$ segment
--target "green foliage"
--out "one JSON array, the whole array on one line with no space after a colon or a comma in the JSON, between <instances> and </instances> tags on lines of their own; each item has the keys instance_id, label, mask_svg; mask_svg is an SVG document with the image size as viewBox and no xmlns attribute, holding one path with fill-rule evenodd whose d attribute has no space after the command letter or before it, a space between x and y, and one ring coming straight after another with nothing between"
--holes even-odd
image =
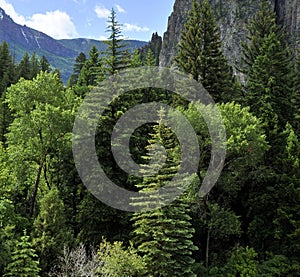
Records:
<instances>
[{"instance_id":1,"label":"green foliage","mask_svg":"<svg viewBox=\"0 0 300 277\"><path fill-rule=\"evenodd\" d=\"M4 268L10 260L12 250L15 244L14 234L16 225L17 225L21 222L18 218L17 214L16 214L14 209L13 202L5 198L1 197L0 200L0 273L2 276Z\"/></svg>"},{"instance_id":2,"label":"green foliage","mask_svg":"<svg viewBox=\"0 0 300 277\"><path fill-rule=\"evenodd\" d=\"M175 60L179 68L184 72L190 74L196 81L200 81L204 87L216 101L227 101L232 98L232 90L231 71L221 50L221 42L219 30L213 12L212 8L207 0L204 0L201 7L197 0L193 0L192 7L187 22L184 27L184 30L182 31L178 47L178 53Z\"/></svg>"},{"instance_id":3,"label":"green foliage","mask_svg":"<svg viewBox=\"0 0 300 277\"><path fill-rule=\"evenodd\" d=\"M80 86L94 86L102 79L101 74L103 74L102 69L101 60L99 56L99 52L95 45L93 46L89 52L89 57L90 58L86 59L83 63L84 57L83 55L77 57L77 65L78 69L73 69L77 71L80 67L82 68L78 71L80 72L78 78L77 84ZM75 77L76 79L76 74Z\"/></svg>"},{"instance_id":4,"label":"green foliage","mask_svg":"<svg viewBox=\"0 0 300 277\"><path fill-rule=\"evenodd\" d=\"M219 104L218 106L224 125L225 125L227 138L226 147L227 154L226 159L226 167L228 166L232 175L235 169L240 172L242 164L244 167L257 166L263 158L264 153L269 149L261 121L251 113L249 107L242 107L241 105L234 102L230 102L225 104ZM215 118L210 114L213 110L206 107L200 102L197 102L189 105L188 109L183 112L191 123L198 137L202 160L200 163L204 166L209 154L211 142L209 131L203 118L199 117L199 110L205 111L208 118ZM234 186L235 180L231 186ZM211 122L212 126L215 123Z\"/></svg>"},{"instance_id":5,"label":"green foliage","mask_svg":"<svg viewBox=\"0 0 300 277\"><path fill-rule=\"evenodd\" d=\"M109 237L112 240L126 240L131 229L129 226L129 222L130 214L120 211L119 211L107 206L94 197L90 192L86 192L86 194L82 198L78 207L76 218L79 231L78 236L78 240L83 243L87 245L97 246L100 242L102 237L105 236Z\"/></svg>"},{"instance_id":6,"label":"green foliage","mask_svg":"<svg viewBox=\"0 0 300 277\"><path fill-rule=\"evenodd\" d=\"M29 236L27 236L25 231L24 235L16 243L16 244L12 253L11 260L5 269L5 273L4 276L23 277L38 277L40 270L39 266L38 257L35 253L34 249L32 247Z\"/></svg>"},{"instance_id":7,"label":"green foliage","mask_svg":"<svg viewBox=\"0 0 300 277\"><path fill-rule=\"evenodd\" d=\"M0 95L2 98L2 94L9 85L13 83L16 79L15 65L13 63L12 57L9 50L9 46L6 42L2 42L0 46Z\"/></svg>"},{"instance_id":8,"label":"green foliage","mask_svg":"<svg viewBox=\"0 0 300 277\"><path fill-rule=\"evenodd\" d=\"M3 101L5 100L6 89L12 84L16 82L18 77L17 76L16 68L9 50L9 45L4 41L0 46L0 102L0 141L4 142L6 141L5 136L6 131L7 133L7 128L11 121L11 115L7 106Z\"/></svg>"},{"instance_id":9,"label":"green foliage","mask_svg":"<svg viewBox=\"0 0 300 277\"><path fill-rule=\"evenodd\" d=\"M292 91L291 76L290 58L287 46L282 44L274 32L265 37L259 50L260 52L256 57L249 73L249 79L247 85L247 103L251 106L251 110L260 118L264 121L267 127L271 131L277 128L276 126L283 128L286 121L291 121L293 116L293 112L291 104Z\"/></svg>"},{"instance_id":10,"label":"green foliage","mask_svg":"<svg viewBox=\"0 0 300 277\"><path fill-rule=\"evenodd\" d=\"M132 91L130 85L123 88L128 91L108 105L99 119L95 145L100 164L109 178L123 188L140 191L140 197L132 199L131 204L146 210L169 196L165 191L157 197L149 198L146 193L163 187L178 171L181 148L175 135L165 124L163 110L158 124L145 124L134 130L130 140L130 152L134 161L142 165L142 173L150 173L141 178L126 174L115 161L111 149L111 134L118 119L131 108L141 103L159 101L176 107L190 122L197 136L201 156L197 176L182 176L182 181L174 182L172 188L181 189L188 183L188 190L170 204L159 209L132 214L115 210L98 201L82 184L73 161L71 139L75 112L84 96L100 82L112 75L118 80L118 72L127 67L150 66L157 65L162 39L154 33L148 46L133 53L122 39L121 26L116 19L116 12L112 10L108 23L109 37L105 47L91 46L95 41L88 41L80 51L91 49L87 58L82 52L77 58L67 88L62 83L59 72L51 73L49 62L39 53L31 55L26 54L18 65L14 63L7 44L3 42L0 47L0 173L0 275L13 276L137 276L241 276L300 276L300 270L300 182L299 161L300 157L299 124L300 59L293 61L284 33L276 23L276 17L268 0L260 0L260 5L248 28L248 40L243 44L245 84L239 84L237 78L232 82L231 73L221 49L222 45L219 30L209 1L194 1L185 28L182 32L176 61L178 68L203 84L216 101L227 103L217 104L225 126L227 135L226 146L227 155L222 173L215 186L206 197L198 197L199 187L206 173L211 156L212 140L206 123L199 114L198 109L204 112L212 125L216 124L211 107L199 102L189 103L170 90L143 88ZM61 42L78 50L82 40ZM99 99L105 100L107 96L100 86L97 90ZM217 14L222 15L222 0L215 5ZM66 64L70 58L56 59L56 64ZM172 85L173 80L164 75L166 81ZM98 254L93 248L101 242ZM22 235L24 229L33 236ZM104 108L91 104L92 109ZM142 80L145 76L133 76ZM236 98L243 91L243 97ZM214 136L219 135L217 127ZM38 265L36 252L40 260Z\"/></svg>"},{"instance_id":11,"label":"green foliage","mask_svg":"<svg viewBox=\"0 0 300 277\"><path fill-rule=\"evenodd\" d=\"M70 135L72 128L72 124L74 116L74 110L76 103L73 93L69 90L64 91L62 83L56 74L42 72L33 81L21 79L17 84L10 87L7 92L7 97L6 101L14 119L9 128L9 133L7 134L8 152L10 164L10 168L14 171L18 182L20 194L27 199L26 206L21 208L26 214L28 211L31 216L36 212L36 198L40 184L50 186L52 180L56 174L53 163L60 159L63 148L70 147L71 139Z\"/></svg>"},{"instance_id":12,"label":"green foliage","mask_svg":"<svg viewBox=\"0 0 300 277\"><path fill-rule=\"evenodd\" d=\"M73 69L73 73L68 81L68 87L71 87L78 82L78 78L83 67L86 61L86 56L82 51L77 57L75 61L75 63Z\"/></svg>"},{"instance_id":13,"label":"green foliage","mask_svg":"<svg viewBox=\"0 0 300 277\"><path fill-rule=\"evenodd\" d=\"M226 276L231 277L239 276L244 277L249 277L260 276L258 273L258 269L257 254L254 249L248 247L244 248L240 247L233 251L233 252L226 266Z\"/></svg>"},{"instance_id":14,"label":"green foliage","mask_svg":"<svg viewBox=\"0 0 300 277\"><path fill-rule=\"evenodd\" d=\"M125 249L122 242L116 241L112 243L108 242L106 239L102 239L99 249L98 254L99 267L98 268L99 275L104 277L113 276L117 277L136 276L141 276L145 271L145 263L143 258L137 254L136 250L134 249L132 245Z\"/></svg>"},{"instance_id":15,"label":"green foliage","mask_svg":"<svg viewBox=\"0 0 300 277\"><path fill-rule=\"evenodd\" d=\"M244 67L243 71L247 74L249 74L249 71L253 65L257 57L260 53L260 50L263 44L266 37L272 33L280 37L280 41L284 43L284 36L282 30L276 23L276 14L273 10L269 0L260 0L259 3L258 9L256 13L251 20L249 25L247 26L248 32L247 38L247 42L242 43L243 51L243 58Z\"/></svg>"},{"instance_id":16,"label":"green foliage","mask_svg":"<svg viewBox=\"0 0 300 277\"><path fill-rule=\"evenodd\" d=\"M116 12L112 8L108 21L107 32L109 32L109 36L107 41L103 41L107 44L106 50L102 53L104 54L105 74L106 76L110 76L125 68L129 66L130 62L129 50L127 49L126 45L121 37L122 35L121 25L119 23L116 18Z\"/></svg>"},{"instance_id":17,"label":"green foliage","mask_svg":"<svg viewBox=\"0 0 300 277\"><path fill-rule=\"evenodd\" d=\"M145 59L144 65L149 66L154 66L156 65L156 61L153 53L150 48L147 52Z\"/></svg>"},{"instance_id":18,"label":"green foliage","mask_svg":"<svg viewBox=\"0 0 300 277\"><path fill-rule=\"evenodd\" d=\"M207 220L206 224L211 236L216 237L217 237L224 240L228 239L228 237L235 235L239 236L241 233L241 224L238 216L235 215L232 211L224 209L217 204L212 204L208 203L207 206L208 204Z\"/></svg>"},{"instance_id":19,"label":"green foliage","mask_svg":"<svg viewBox=\"0 0 300 277\"><path fill-rule=\"evenodd\" d=\"M294 110L294 120L290 123L293 125L298 136L300 135L300 110L300 56L298 51L295 61L295 73L294 71L295 79L294 87L293 96L291 100Z\"/></svg>"},{"instance_id":20,"label":"green foliage","mask_svg":"<svg viewBox=\"0 0 300 277\"><path fill-rule=\"evenodd\" d=\"M64 204L60 198L58 189L53 186L43 197L40 201L39 209L40 209L39 213L37 217L34 221L33 228L33 244L39 255L42 262L41 267L44 271L49 265L49 262L51 266L56 260L58 255L62 254L63 249L64 245L72 244L72 236L66 225L65 212Z\"/></svg>"},{"instance_id":21,"label":"green foliage","mask_svg":"<svg viewBox=\"0 0 300 277\"><path fill-rule=\"evenodd\" d=\"M195 230L191 226L188 205L184 197L178 197L175 201L167 206L153 210L133 214L133 239L138 251L142 256L146 264L147 276L195 276L192 270L193 263L192 252L197 249L191 239ZM145 157L145 172L152 173L149 177L143 177L143 182L136 185L141 194L160 188L169 181L176 172L178 168L179 154L178 146L171 131L163 124L164 111L160 111L160 122L154 128L154 132L146 149L149 151L149 155ZM139 198L133 199L132 205L138 206L143 210L169 196L162 194L157 196L157 199L152 199L143 195ZM166 160L165 165L155 176L151 176L159 169L160 163L156 156L158 151L161 160ZM183 175L181 180L173 186L180 187L184 185L185 179ZM160 151L163 144L165 152ZM147 163L151 160L151 164Z\"/></svg>"}]
</instances>

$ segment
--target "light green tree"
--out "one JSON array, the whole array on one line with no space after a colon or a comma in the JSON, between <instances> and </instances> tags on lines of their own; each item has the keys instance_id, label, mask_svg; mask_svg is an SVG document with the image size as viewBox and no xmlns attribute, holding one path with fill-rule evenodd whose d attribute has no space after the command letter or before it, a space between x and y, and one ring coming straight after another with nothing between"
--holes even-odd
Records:
<instances>
[{"instance_id":1,"label":"light green tree","mask_svg":"<svg viewBox=\"0 0 300 277\"><path fill-rule=\"evenodd\" d=\"M54 186L43 196L44 197L40 200L39 207L40 211L37 217L34 221L33 226L34 227L32 232L33 238L33 244L41 260L40 266L44 271L46 270L57 261L58 256L62 254L64 245L72 244L72 236L66 224L65 212L64 203L60 198L58 189Z\"/></svg>"},{"instance_id":2,"label":"light green tree","mask_svg":"<svg viewBox=\"0 0 300 277\"><path fill-rule=\"evenodd\" d=\"M40 271L38 257L33 248L31 243L30 238L25 232L24 234L16 244L13 253L12 251L11 262L6 266L4 276L21 277L38 277Z\"/></svg>"},{"instance_id":3,"label":"light green tree","mask_svg":"<svg viewBox=\"0 0 300 277\"><path fill-rule=\"evenodd\" d=\"M99 274L104 277L115 276L125 277L128 276L141 276L145 271L145 263L142 257L138 255L136 250L131 245L125 249L121 241L116 241L110 244L106 239L102 239L99 249L97 258L99 263L98 270Z\"/></svg>"},{"instance_id":4,"label":"light green tree","mask_svg":"<svg viewBox=\"0 0 300 277\"><path fill-rule=\"evenodd\" d=\"M26 80L22 79L16 84L10 87L7 92L6 101L14 119L9 128L9 133L7 134L8 154L11 168L14 172L18 181L19 191L27 200L28 206L23 207L23 211L32 216L36 213L36 202L40 184L51 186L52 179L57 175L53 166L54 161L59 161L62 148L70 147L72 126L76 103L74 95L70 89L64 90L63 85L57 74L42 72L33 80Z\"/></svg>"}]
</instances>

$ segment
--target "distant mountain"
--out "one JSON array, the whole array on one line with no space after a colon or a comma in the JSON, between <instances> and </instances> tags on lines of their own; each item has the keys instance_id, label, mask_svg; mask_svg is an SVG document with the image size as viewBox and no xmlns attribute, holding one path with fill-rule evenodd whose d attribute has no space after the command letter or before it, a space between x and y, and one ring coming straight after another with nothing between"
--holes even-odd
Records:
<instances>
[{"instance_id":1,"label":"distant mountain","mask_svg":"<svg viewBox=\"0 0 300 277\"><path fill-rule=\"evenodd\" d=\"M100 51L104 50L106 46L103 42L95 40L82 38L74 39L56 40L49 36L43 33L28 27L17 24L8 16L2 8L0 8L0 42L5 41L9 43L12 54L14 55L17 61L20 61L26 52L30 54L35 53L40 57L44 55L48 60L52 67L59 69L64 82L66 82L73 72L73 66L76 58L80 52L83 52L87 55L92 46L95 45ZM132 40L127 40L128 47L134 49L144 46L147 42Z\"/></svg>"},{"instance_id":2,"label":"distant mountain","mask_svg":"<svg viewBox=\"0 0 300 277\"><path fill-rule=\"evenodd\" d=\"M88 54L89 50L91 49L93 45L95 45L99 51L104 51L106 47L106 44L102 41L91 39L81 38L77 38L79 39L66 39L58 40L64 47L75 50L78 53L82 52L86 54ZM135 40L124 40L124 43L129 45L127 46L131 48L135 49L143 47L147 42Z\"/></svg>"}]
</instances>

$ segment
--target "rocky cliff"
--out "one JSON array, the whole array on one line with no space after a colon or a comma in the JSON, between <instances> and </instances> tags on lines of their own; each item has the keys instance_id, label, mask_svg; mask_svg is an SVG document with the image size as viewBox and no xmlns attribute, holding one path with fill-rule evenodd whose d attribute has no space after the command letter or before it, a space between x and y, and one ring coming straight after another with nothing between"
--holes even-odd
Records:
<instances>
[{"instance_id":1,"label":"rocky cliff","mask_svg":"<svg viewBox=\"0 0 300 277\"><path fill-rule=\"evenodd\" d=\"M245 40L247 32L245 28L249 20L253 15L257 9L259 0L210 0L215 12L216 17L220 27L221 35L224 45L224 52L232 66L239 63L241 50L240 45L241 40ZM168 20L168 27L163 37L163 43L160 58L160 66L170 66L177 51L177 45L180 37L180 33L187 19L188 12L191 8L192 0L175 0L173 11ZM278 16L278 20L280 24L284 24L287 28L294 42L300 37L300 0L270 0L274 9Z\"/></svg>"}]
</instances>

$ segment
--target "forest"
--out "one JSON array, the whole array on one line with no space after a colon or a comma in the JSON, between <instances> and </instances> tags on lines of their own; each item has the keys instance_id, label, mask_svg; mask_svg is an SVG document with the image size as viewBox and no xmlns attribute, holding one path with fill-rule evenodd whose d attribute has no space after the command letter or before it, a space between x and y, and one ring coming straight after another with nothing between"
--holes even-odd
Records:
<instances>
[{"instance_id":1,"label":"forest","mask_svg":"<svg viewBox=\"0 0 300 277\"><path fill-rule=\"evenodd\" d=\"M109 37L104 53L93 46L88 56L82 53L75 60L74 71L67 84L62 83L59 71L52 68L45 57L26 54L20 62L16 62L6 41L0 47L0 276L28 277L39 276L112 276L116 277L129 276L177 277L188 276L300 276L300 125L300 56L296 47L291 47L290 38L284 27L277 24L276 16L268 0L261 0L258 10L247 26L248 36L242 47L241 60L235 69L229 65L222 51L222 41L213 10L208 0L200 2L194 0L179 41L174 68L202 85L213 98L222 117L226 131L226 160L221 174L212 190L202 197L198 192L209 164L212 142L205 121L199 117L197 108L205 104L188 101L175 92L151 87L135 89L120 96L107 106L98 123L95 144L99 163L109 178L120 187L143 193L159 189L172 179L179 167L181 151L176 134L160 120L141 126L135 130L130 141L130 151L134 161L145 166L150 174L141 177L129 175L119 167L113 157L110 141L114 125L127 110L142 103L161 102L181 112L188 120L195 131L200 151L200 161L195 180L189 184L188 189L169 204L155 209L143 210L147 203L141 198L133 199L133 204L142 207L138 212L128 212L115 209L101 202L85 187L76 169L72 151L72 131L77 112L87 95L103 82L125 69L146 66L157 66L159 53L157 45L153 45L145 51L129 51L122 38L122 25L118 22L116 13L112 8L107 27ZM157 143L164 146L165 164L156 172L157 164L151 160ZM164 110L159 110L159 119L166 117ZM178 182L174 185L178 187L184 185Z\"/></svg>"}]
</instances>

